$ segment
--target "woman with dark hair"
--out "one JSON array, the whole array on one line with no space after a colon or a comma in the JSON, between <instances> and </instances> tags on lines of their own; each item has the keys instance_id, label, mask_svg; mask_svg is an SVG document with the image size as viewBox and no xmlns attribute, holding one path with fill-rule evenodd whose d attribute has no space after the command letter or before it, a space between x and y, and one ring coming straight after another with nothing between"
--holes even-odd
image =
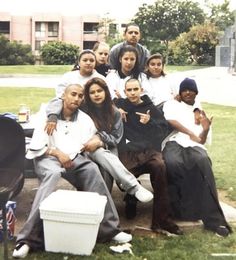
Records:
<instances>
[{"instance_id":1,"label":"woman with dark hair","mask_svg":"<svg viewBox=\"0 0 236 260\"><path fill-rule=\"evenodd\" d=\"M115 98L125 97L124 91L124 87L125 83L128 79L133 78L138 79L140 82L144 76L143 73L140 73L139 65L138 52L136 48L132 46L128 45L126 46L125 46L120 49L118 57L116 66L117 70L112 71L107 75L106 80L113 100Z\"/></svg>"},{"instance_id":2,"label":"woman with dark hair","mask_svg":"<svg viewBox=\"0 0 236 260\"><path fill-rule=\"evenodd\" d=\"M147 58L151 55L150 54L149 50L147 50L145 46L144 46L139 43L141 36L140 28L137 24L133 23L130 23L126 25L124 32L124 41L116 44L111 49L109 57L109 63L113 69L117 69L116 64L117 59L118 61L118 56L121 48L125 46L130 45L136 48L138 52L139 60L139 68L142 72L144 70Z\"/></svg>"},{"instance_id":3,"label":"woman with dark hair","mask_svg":"<svg viewBox=\"0 0 236 260\"><path fill-rule=\"evenodd\" d=\"M97 77L96 77L89 80L84 87L85 103L83 109L92 119L97 129L97 133L87 142L84 145L83 152L87 152L92 160L98 164L101 168L104 178L109 190L111 191L114 178L121 189L127 191L127 193L135 196L140 202L149 202L153 197L152 193L141 186L133 174L126 169L120 161L118 157L117 146L123 135L123 125L120 112L118 110L113 104L108 87L105 81ZM61 112L62 107L58 107L54 106L54 110L51 111L55 118L49 117L47 125L45 129L50 136L56 128L56 121Z\"/></svg>"},{"instance_id":4,"label":"woman with dark hair","mask_svg":"<svg viewBox=\"0 0 236 260\"><path fill-rule=\"evenodd\" d=\"M92 78L96 77L101 78L105 80L105 77L97 72L95 69L96 62L96 58L95 54L92 50L86 49L88 50L83 50L80 54L78 58L78 62L77 63L72 70L68 72L63 75L61 81L58 85L56 89L56 98L52 99L49 103L46 110L48 116L50 116L49 118L49 122L47 126L47 130L50 135L54 129L55 125L55 121L57 121L57 119L55 115L59 115L61 111L62 107L62 103L61 96L64 92L65 88L69 85L74 84L78 84L82 86L84 86L86 82ZM51 132L50 130L51 127Z\"/></svg>"},{"instance_id":5,"label":"woman with dark hair","mask_svg":"<svg viewBox=\"0 0 236 260\"><path fill-rule=\"evenodd\" d=\"M83 86L90 79L94 77L104 78L104 76L100 74L95 70L96 62L96 56L94 52L92 50L86 49L81 52L78 58L77 64L76 64L72 70L72 71L65 73L62 77L61 81L56 88L56 95L57 97L61 97L61 96L64 91L65 87L71 84L79 84Z\"/></svg>"},{"instance_id":6,"label":"woman with dark hair","mask_svg":"<svg viewBox=\"0 0 236 260\"><path fill-rule=\"evenodd\" d=\"M113 103L106 82L98 78L93 78L86 83L84 91L85 107L85 111L93 120L97 129L97 134L84 144L84 151L88 152L91 159L101 166L104 171L105 169L104 178L110 191L111 192L113 180L110 176L114 178L120 188L135 196L140 202L149 202L153 197L152 193L141 186L133 174L126 169L120 161L118 157L117 146L123 135L123 125L120 113Z\"/></svg>"},{"instance_id":7,"label":"woman with dark hair","mask_svg":"<svg viewBox=\"0 0 236 260\"><path fill-rule=\"evenodd\" d=\"M158 53L151 55L147 60L145 69L144 73L146 74L146 78L142 81L142 86L145 87L149 90L148 94L152 101L155 105L160 106L166 101L170 99L173 99L177 94L175 89L169 78L164 71L164 57L159 53Z\"/></svg>"}]
</instances>

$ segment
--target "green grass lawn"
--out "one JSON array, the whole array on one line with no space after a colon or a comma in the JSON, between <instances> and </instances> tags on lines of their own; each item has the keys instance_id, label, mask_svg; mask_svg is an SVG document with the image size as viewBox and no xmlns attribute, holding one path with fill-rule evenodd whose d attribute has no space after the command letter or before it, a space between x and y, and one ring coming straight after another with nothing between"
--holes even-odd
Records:
<instances>
[{"instance_id":1,"label":"green grass lawn","mask_svg":"<svg viewBox=\"0 0 236 260\"><path fill-rule=\"evenodd\" d=\"M108 248L115 243L96 244L92 254L89 256L81 256L62 253L58 253L40 252L29 254L29 256L24 259L28 260L39 260L43 259L48 260L75 260L79 259L94 260L110 260L115 259L126 260L130 259L139 260L212 260L231 260L236 259L235 256L227 257L224 256L220 257L215 257L211 254L220 254L224 253L232 254L236 254L236 235L234 234L227 238L220 238L209 232L205 231L198 227L199 228L189 229L185 230L185 235L177 237L168 237L161 235L146 236L144 235L134 235L132 242L133 257L129 253L115 254ZM14 243L12 240L9 244L9 254L11 258L11 253L14 247ZM2 248L0 248L0 255L1 253ZM71 239L73 239L73 235L72 233Z\"/></svg>"},{"instance_id":2,"label":"green grass lawn","mask_svg":"<svg viewBox=\"0 0 236 260\"><path fill-rule=\"evenodd\" d=\"M209 232L203 230L199 227L185 229L185 236L175 237L168 237L161 235L145 235L135 234L132 243L134 256L127 254L114 254L110 251L109 246L114 244L96 244L92 256L75 256L67 254L57 254L46 252L38 252L29 255L26 259L30 259L41 260L41 259L52 260L99 259L103 260L110 259L121 259L154 260L158 259L163 260L190 260L236 259L236 256L229 256L215 257L210 254L215 253L227 253L236 254L236 236L234 232L229 238L220 238ZM236 168L234 168L234 164L236 156L236 141L235 137L236 121L236 108L204 103L203 106L207 113L214 116L213 123L213 142L211 146L208 146L208 151L213 163L213 167L216 179L217 187L225 191L232 203L236 203ZM26 103L34 114L39 108L41 103L49 101L55 95L53 89L29 88L0 88L0 113L7 112L17 113L19 108L19 103ZM9 259L12 259L11 256L14 245L14 241L9 242ZM0 260L2 255L2 243L0 246ZM74 238L72 233L71 239Z\"/></svg>"},{"instance_id":3,"label":"green grass lawn","mask_svg":"<svg viewBox=\"0 0 236 260\"><path fill-rule=\"evenodd\" d=\"M66 72L71 70L73 67L73 65L17 65L13 66L0 66L0 74L62 74Z\"/></svg>"},{"instance_id":4,"label":"green grass lawn","mask_svg":"<svg viewBox=\"0 0 236 260\"><path fill-rule=\"evenodd\" d=\"M73 67L73 65L21 65L15 66L0 66L0 74L62 74L66 72L71 70ZM167 65L166 67L166 71L168 72L181 71L191 70L195 69L206 68L206 66L177 66Z\"/></svg>"}]
</instances>

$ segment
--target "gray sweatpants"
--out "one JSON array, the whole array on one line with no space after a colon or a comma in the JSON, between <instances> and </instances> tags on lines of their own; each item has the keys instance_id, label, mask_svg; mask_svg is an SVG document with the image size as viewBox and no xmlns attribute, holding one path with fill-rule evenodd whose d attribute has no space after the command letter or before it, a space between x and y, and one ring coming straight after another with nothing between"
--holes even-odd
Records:
<instances>
[{"instance_id":1,"label":"gray sweatpants","mask_svg":"<svg viewBox=\"0 0 236 260\"><path fill-rule=\"evenodd\" d=\"M42 249L44 246L43 231L43 224L40 218L39 207L40 203L54 191L59 180L62 177L71 183L77 190L84 191L97 192L98 194L107 196L107 203L105 208L104 217L99 228L97 240L100 242L104 242L108 241L118 233L120 232L119 227L119 217L113 201L100 172L97 165L93 162L85 155L79 154L73 161L74 165L72 169L68 170L64 169L56 158L52 156L45 156L35 159L35 171L40 181L40 185L35 196L29 216L23 227L17 237L17 242L23 242L28 244L31 248L38 249Z\"/></svg>"},{"instance_id":2,"label":"gray sweatpants","mask_svg":"<svg viewBox=\"0 0 236 260\"><path fill-rule=\"evenodd\" d=\"M115 149L111 150L107 150L103 148L99 148L95 151L89 153L89 157L95 162L101 166L101 167L107 172L102 174L108 174L112 176L119 186L122 189L128 192L129 194L134 195L134 194L137 190L139 185L140 185L135 176L129 171L125 167L120 160L117 155L117 150ZM110 179L105 176L104 178L109 190L111 191L111 186L112 184L105 180Z\"/></svg>"}]
</instances>

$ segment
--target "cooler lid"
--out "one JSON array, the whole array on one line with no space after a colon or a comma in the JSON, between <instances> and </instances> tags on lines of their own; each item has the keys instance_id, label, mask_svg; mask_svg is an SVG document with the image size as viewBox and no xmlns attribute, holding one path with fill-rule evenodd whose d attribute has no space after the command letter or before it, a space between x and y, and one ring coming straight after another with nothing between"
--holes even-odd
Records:
<instances>
[{"instance_id":1,"label":"cooler lid","mask_svg":"<svg viewBox=\"0 0 236 260\"><path fill-rule=\"evenodd\" d=\"M67 190L57 190L49 195L40 205L40 210L48 211L72 213L84 214L93 215L100 215L104 210L107 201L107 197L103 195L99 195L98 193L94 192L79 191Z\"/></svg>"}]
</instances>

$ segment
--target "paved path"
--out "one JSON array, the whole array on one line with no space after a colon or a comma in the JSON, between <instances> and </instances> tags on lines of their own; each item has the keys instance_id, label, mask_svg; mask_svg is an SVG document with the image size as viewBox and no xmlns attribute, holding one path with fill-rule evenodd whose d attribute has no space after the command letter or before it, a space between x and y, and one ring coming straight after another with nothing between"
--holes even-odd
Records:
<instances>
[{"instance_id":1,"label":"paved path","mask_svg":"<svg viewBox=\"0 0 236 260\"><path fill-rule=\"evenodd\" d=\"M182 79L186 77L190 77L196 80L199 90L199 96L201 101L216 104L236 107L236 75L234 76L228 72L228 68L224 67L211 67L207 68L181 72L172 73L169 75L173 76L177 86L178 86ZM9 76L3 75L0 74L0 87L2 86L35 87L54 88L56 87L62 75L28 75L30 76L23 75L17 76L13 75Z\"/></svg>"},{"instance_id":2,"label":"paved path","mask_svg":"<svg viewBox=\"0 0 236 260\"><path fill-rule=\"evenodd\" d=\"M236 75L232 75L232 73L229 73L228 68L224 67L212 67L208 68L202 69L180 72L174 74L178 80L184 77L189 77L195 79L197 83L199 90L199 94L200 100L204 101L209 103L236 107Z\"/></svg>"}]
</instances>

